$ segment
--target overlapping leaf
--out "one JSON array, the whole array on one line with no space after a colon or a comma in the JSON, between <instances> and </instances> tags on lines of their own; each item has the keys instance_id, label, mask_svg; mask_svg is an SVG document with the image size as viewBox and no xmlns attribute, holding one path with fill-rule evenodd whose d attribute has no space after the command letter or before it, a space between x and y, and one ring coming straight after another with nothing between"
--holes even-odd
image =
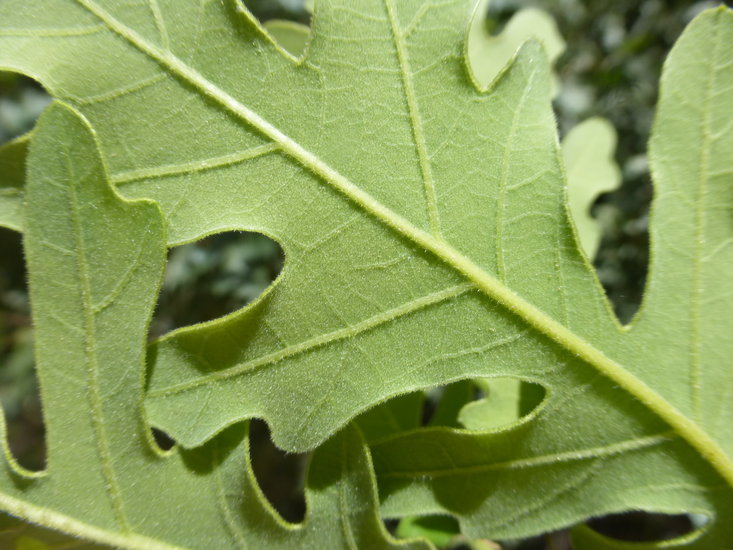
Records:
<instances>
[{"instance_id":1,"label":"overlapping leaf","mask_svg":"<svg viewBox=\"0 0 733 550\"><path fill-rule=\"evenodd\" d=\"M733 41L733 16L725 8L705 13L689 28L668 65L663 98L655 132L654 167L658 190L653 231L655 259L644 308L632 328L619 327L585 258L580 254L565 203L563 173L550 103L550 73L540 46L529 42L487 90L480 90L465 60L466 2L323 2L316 6L313 36L301 61L283 53L236 2L48 0L41 5L11 0L0 5L0 66L31 74L88 118L97 133L114 181L124 196L155 200L163 211L170 246L228 229L251 229L273 235L286 251L286 267L277 284L253 305L220 321L175 332L154 345L147 407L153 421L188 446L198 445L244 417L262 416L271 424L277 444L298 451L319 445L359 413L392 395L464 378L508 375L543 384L549 396L527 421L507 430L479 435L448 430L408 433L374 444L375 459L388 515L452 512L469 534L516 537L573 523L591 515L632 508L706 513L712 520L694 544L702 548L722 547L733 538L728 524L717 520L732 513L733 455L729 391L731 343L731 104L725 93L733 84L733 67L724 45ZM295 95L303 100L297 112L291 103Z\"/></svg>"},{"instance_id":2,"label":"overlapping leaf","mask_svg":"<svg viewBox=\"0 0 733 550\"><path fill-rule=\"evenodd\" d=\"M145 339L164 263L164 225L158 207L150 201L125 202L111 190L90 128L69 107L58 104L43 115L30 150L23 240L28 262L36 339L36 358L47 429L48 470L36 475L16 466L6 447L0 486L0 507L19 517L75 536L118 546L139 548L214 547L322 548L327 547L393 547L376 513L374 485L368 454L358 432L349 428L318 449L312 461L306 492L309 509L304 525L284 524L261 496L249 464L246 428L233 427L199 450L160 452L153 441L142 408ZM8 535L17 544L37 540L33 533L20 530Z\"/></svg>"}]
</instances>

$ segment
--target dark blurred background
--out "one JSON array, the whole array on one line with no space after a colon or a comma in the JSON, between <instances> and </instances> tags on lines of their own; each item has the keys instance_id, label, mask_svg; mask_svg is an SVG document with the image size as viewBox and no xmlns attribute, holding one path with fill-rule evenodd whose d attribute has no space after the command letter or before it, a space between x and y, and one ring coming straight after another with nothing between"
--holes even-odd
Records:
<instances>
[{"instance_id":1,"label":"dark blurred background","mask_svg":"<svg viewBox=\"0 0 733 550\"><path fill-rule=\"evenodd\" d=\"M599 115L611 121L619 135L616 159L624 176L620 190L601 196L592 209L603 230L603 240L593 263L621 321L628 322L638 308L647 271L648 247L647 218L652 194L645 148L653 119L661 67L665 56L687 23L701 10L718 5L718 1L658 0L492 0L487 25L497 33L518 9L533 5L548 11L555 19L568 48L556 65L562 88L554 104L561 136L582 120ZM256 297L279 274L283 259L279 246L262 235L229 233L171 250L163 289L151 331L151 339L177 327L215 318L241 307ZM13 453L24 467L35 470L44 468L43 425L33 367L32 334L20 235L0 227L0 397L8 425L8 438ZM286 518L296 520L302 516L302 457L284 455L270 444L266 425L255 422L253 460L263 489ZM28 131L49 99L41 88L28 78L0 72L0 144ZM630 514L594 521L595 528L626 540L656 540L687 531L692 527L688 518ZM248 0L244 3L263 21L274 18L288 19L308 24L311 16L301 0ZM505 548L540 549L568 549L567 534L557 533L536 539L503 544ZM452 547L476 545L468 541L455 541Z\"/></svg>"}]
</instances>

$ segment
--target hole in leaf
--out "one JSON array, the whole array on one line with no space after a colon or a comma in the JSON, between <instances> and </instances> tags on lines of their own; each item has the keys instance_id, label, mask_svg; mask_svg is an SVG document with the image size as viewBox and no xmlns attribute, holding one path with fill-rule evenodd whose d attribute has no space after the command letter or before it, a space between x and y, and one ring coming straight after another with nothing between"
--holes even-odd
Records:
<instances>
[{"instance_id":1,"label":"hole in leaf","mask_svg":"<svg viewBox=\"0 0 733 550\"><path fill-rule=\"evenodd\" d=\"M434 427L439 426L471 429L476 430L490 430L515 423L528 415L540 405L545 398L546 392L543 386L515 378L505 377L457 381L448 385L435 387L426 391L422 409L422 425Z\"/></svg>"},{"instance_id":2,"label":"hole in leaf","mask_svg":"<svg viewBox=\"0 0 733 550\"><path fill-rule=\"evenodd\" d=\"M275 42L294 57L300 57L304 52L310 37L310 27L313 8L313 2L300 0L281 0L273 2L272 0L244 0L244 4L259 21Z\"/></svg>"},{"instance_id":3,"label":"hole in leaf","mask_svg":"<svg viewBox=\"0 0 733 550\"><path fill-rule=\"evenodd\" d=\"M286 20L297 22L306 25L310 24L313 5L313 0L243 0L243 3L256 18L263 24L273 19Z\"/></svg>"},{"instance_id":4,"label":"hole in leaf","mask_svg":"<svg viewBox=\"0 0 733 550\"><path fill-rule=\"evenodd\" d=\"M30 307L26 282L25 264L23 259L21 235L16 232L0 227L0 324L0 397L5 416L7 431L7 442L11 452L19 464L28 470L39 471L45 469L46 457L45 430L40 401L38 383L34 366L33 338Z\"/></svg>"},{"instance_id":5,"label":"hole in leaf","mask_svg":"<svg viewBox=\"0 0 733 550\"><path fill-rule=\"evenodd\" d=\"M636 511L618 514L614 514L591 520L587 524L590 528L607 537L628 542L652 542L670 540L691 533L698 527L693 522L690 516L686 514L677 515Z\"/></svg>"},{"instance_id":6,"label":"hole in leaf","mask_svg":"<svg viewBox=\"0 0 733 550\"><path fill-rule=\"evenodd\" d=\"M252 468L259 486L269 502L283 519L291 523L300 523L305 519L306 506L304 493L306 466L310 453L286 453L275 446L272 442L269 430L265 422L255 419L250 422L250 453Z\"/></svg>"},{"instance_id":7,"label":"hole in leaf","mask_svg":"<svg viewBox=\"0 0 733 550\"><path fill-rule=\"evenodd\" d=\"M517 5L512 3L496 2L490 2L485 13L485 22L486 28L492 36L496 36L500 35L508 23L516 14L521 8Z\"/></svg>"},{"instance_id":8,"label":"hole in leaf","mask_svg":"<svg viewBox=\"0 0 733 550\"><path fill-rule=\"evenodd\" d=\"M274 280L282 269L284 257L281 247L273 240L259 233L237 232L227 232L213 235L192 243L172 248L169 253L164 280L150 334L154 338L174 329L216 319L239 309L257 298Z\"/></svg>"},{"instance_id":9,"label":"hole in leaf","mask_svg":"<svg viewBox=\"0 0 733 550\"><path fill-rule=\"evenodd\" d=\"M600 280L619 320L623 324L628 324L640 307L647 277L649 254L648 215L651 198L651 186L648 173L634 180L628 181L617 191L601 196L593 208L593 216L598 219L603 229L603 235L594 264Z\"/></svg>"},{"instance_id":10,"label":"hole in leaf","mask_svg":"<svg viewBox=\"0 0 733 550\"><path fill-rule=\"evenodd\" d=\"M8 447L18 463L28 470L39 471L45 469L46 457L45 430L41 408L38 384L34 366L33 337L21 234L4 228L19 228L22 224L22 191L24 183L27 142L24 138L5 143L30 131L41 112L49 103L50 97L36 81L18 74L0 71L0 259L0 369L0 397L5 415Z\"/></svg>"},{"instance_id":11,"label":"hole in leaf","mask_svg":"<svg viewBox=\"0 0 733 550\"><path fill-rule=\"evenodd\" d=\"M472 539L462 534L457 520L451 516L439 515L430 516L410 516L398 520L392 519L384 520L385 526L389 532L399 539L414 539L418 538L427 539L436 547L443 550L516 550L515 544L505 546L488 539Z\"/></svg>"},{"instance_id":12,"label":"hole in leaf","mask_svg":"<svg viewBox=\"0 0 733 550\"><path fill-rule=\"evenodd\" d=\"M475 379L473 383L478 391L478 397L461 408L458 415L458 422L460 426L474 430L491 430L516 423L534 411L545 399L546 391L542 385L510 377L499 377L497 378Z\"/></svg>"},{"instance_id":13,"label":"hole in leaf","mask_svg":"<svg viewBox=\"0 0 733 550\"><path fill-rule=\"evenodd\" d=\"M174 439L165 432L155 427L151 427L151 434L155 443L161 451L166 452L170 450L174 447L176 443Z\"/></svg>"},{"instance_id":14,"label":"hole in leaf","mask_svg":"<svg viewBox=\"0 0 733 550\"><path fill-rule=\"evenodd\" d=\"M439 548L449 547L455 548L454 543L457 543L460 530L457 520L450 516L437 515L435 516L429 516L407 517L400 520L395 529L395 536L402 539L423 538L427 539Z\"/></svg>"},{"instance_id":15,"label":"hole in leaf","mask_svg":"<svg viewBox=\"0 0 733 550\"><path fill-rule=\"evenodd\" d=\"M583 120L597 115L608 119L619 135L615 158L623 173L623 184L617 191L601 196L591 211L602 228L603 237L594 263L600 279L620 321L626 325L639 309L646 279L649 248L647 221L652 190L648 166L647 147L658 96L658 83L664 57L692 15L706 3L700 2L693 7L685 3L643 2L613 3L613 9L602 3L573 2L553 12L568 43L567 53L560 59L557 69L563 80L562 92L554 104L561 132L565 134Z\"/></svg>"},{"instance_id":16,"label":"hole in leaf","mask_svg":"<svg viewBox=\"0 0 733 550\"><path fill-rule=\"evenodd\" d=\"M383 518L382 521L384 526L386 530L389 534L394 536L397 528L400 522L400 519L390 518Z\"/></svg>"},{"instance_id":17,"label":"hole in leaf","mask_svg":"<svg viewBox=\"0 0 733 550\"><path fill-rule=\"evenodd\" d=\"M434 387L427 390L422 409L422 426L429 426L460 427L458 420L459 412L464 406L475 398L476 394L474 383L470 380L462 380L447 385Z\"/></svg>"},{"instance_id":18,"label":"hole in leaf","mask_svg":"<svg viewBox=\"0 0 733 550\"><path fill-rule=\"evenodd\" d=\"M554 545L554 541L550 542L547 537L547 535L541 535L523 539L503 540L497 542L500 550L573 550L569 545Z\"/></svg>"},{"instance_id":19,"label":"hole in leaf","mask_svg":"<svg viewBox=\"0 0 733 550\"><path fill-rule=\"evenodd\" d=\"M14 73L0 71L0 145L31 130L41 112L48 105L50 98L40 84L25 76Z\"/></svg>"}]
</instances>

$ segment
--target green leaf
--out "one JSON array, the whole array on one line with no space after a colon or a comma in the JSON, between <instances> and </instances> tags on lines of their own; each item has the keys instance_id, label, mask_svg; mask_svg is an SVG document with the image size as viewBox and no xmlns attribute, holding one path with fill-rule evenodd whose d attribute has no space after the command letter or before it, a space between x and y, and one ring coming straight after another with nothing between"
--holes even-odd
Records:
<instances>
[{"instance_id":1,"label":"green leaf","mask_svg":"<svg viewBox=\"0 0 733 550\"><path fill-rule=\"evenodd\" d=\"M454 519L446 516L433 516L425 518L405 518L399 524L396 530L396 535L402 538L419 537L423 537L429 540L438 547L444 547L448 545L454 537L458 534L458 526Z\"/></svg>"},{"instance_id":2,"label":"green leaf","mask_svg":"<svg viewBox=\"0 0 733 550\"><path fill-rule=\"evenodd\" d=\"M562 144L562 150L565 163L568 183L568 200L582 248L591 260L595 257L601 238L601 230L597 221L591 216L590 209L600 194L617 189L621 182L621 173L614 160L616 141L616 133L612 126L605 119L593 118L585 121L572 129L565 137Z\"/></svg>"},{"instance_id":3,"label":"green leaf","mask_svg":"<svg viewBox=\"0 0 733 550\"><path fill-rule=\"evenodd\" d=\"M687 511L705 514L712 520L689 548L726 548L733 536L726 519L733 511L728 474L724 473L731 451L730 399L725 397L733 342L726 335L730 321L731 242L730 230L733 136L730 131L730 99L719 92L733 85L733 68L722 47L733 37L733 17L730 10L717 10L701 15L684 34L665 65L659 109L651 143L651 161L657 192L652 219L653 263L644 305L633 325L623 331L615 355L626 354L626 371L655 387L663 401L659 407L674 411L680 421L668 418L672 431L569 452L560 442L569 438L561 432L572 428L576 440L597 415L608 430L630 421L615 417L618 410L630 412L640 404L609 396L607 406L582 418L571 412L578 400L595 386L595 382L574 386L576 391L550 386L550 391L567 395L555 408L551 397L533 420L511 431L476 435L446 430L413 431L379 443L372 448L386 515L453 513L461 519L462 531L470 535L489 532L497 538L520 536L537 532L538 522L549 530L591 515L600 515L628 507L671 513ZM679 453L680 436L691 443L689 425L709 440L694 446L727 482L722 483L690 455L670 461L670 452ZM579 547L596 548L593 537L583 530ZM656 397L644 390L637 395L653 411ZM548 419L554 423L556 436L540 435ZM687 547L688 539L673 545Z\"/></svg>"},{"instance_id":4,"label":"green leaf","mask_svg":"<svg viewBox=\"0 0 733 550\"><path fill-rule=\"evenodd\" d=\"M382 511L387 515L453 514L470 537L515 538L579 522L592 515L631 509L699 512L712 518L693 545L723 548L733 537L727 517L733 515L733 412L729 404L733 262L730 225L732 136L730 121L733 68L724 45L733 42L733 13L723 7L697 17L673 52L665 73L651 156L658 191L652 226L653 264L644 306L632 327L620 327L585 256L580 252L564 198L565 180L550 100L552 79L542 46L530 40L488 88L477 85L464 57L469 2L321 2L316 8L311 43L301 61L285 53L238 2L153 1L146 5L97 0L49 0L40 4L9 0L0 5L0 65L30 74L84 115L95 130L113 182L125 197L156 201L162 211L170 247L220 231L244 228L272 235L286 250L286 266L277 283L252 305L221 320L176 331L153 344L147 408L151 421L187 447L209 448L244 418L265 417L279 447L303 451L323 444L359 414L390 397L469 378L509 376L541 384L549 396L527 420L504 430L477 434L446 427L405 432L373 444L375 466L383 493ZM110 240L95 261L102 284L129 270L131 250L115 250L126 241ZM118 311L120 327L102 331L110 346L76 346L90 355L120 346L129 354L130 312ZM28 197L27 223L49 223L70 213L57 200L34 212ZM71 294L33 300L79 320ZM38 347L64 366L49 371L69 372L57 340ZM155 288L137 288L136 306L149 315ZM119 380L124 353L114 353L109 366ZM142 349L146 325L138 319L134 339ZM89 216L89 230L108 227L109 221ZM30 262L32 275L54 270ZM57 277L76 272L70 264ZM292 98L304 98L297 111Z\"/></svg>"},{"instance_id":5,"label":"green leaf","mask_svg":"<svg viewBox=\"0 0 733 550\"><path fill-rule=\"evenodd\" d=\"M475 382L485 395L482 399L469 402L459 412L458 420L461 425L472 430L487 430L503 426L508 426L520 418L521 404L521 393L522 381L514 378L501 378L493 380L481 379Z\"/></svg>"},{"instance_id":6,"label":"green leaf","mask_svg":"<svg viewBox=\"0 0 733 550\"><path fill-rule=\"evenodd\" d=\"M479 86L486 87L492 83L516 54L524 42L533 39L539 41L544 47L552 66L565 50L565 43L552 16L540 9L531 7L518 10L497 35L492 35L488 29L486 15L491 0L481 0L476 3L467 38L467 56L473 77ZM559 90L558 77L553 77L552 87L554 96Z\"/></svg>"},{"instance_id":7,"label":"green leaf","mask_svg":"<svg viewBox=\"0 0 733 550\"><path fill-rule=\"evenodd\" d=\"M307 484L308 512L304 526L286 525L265 503L250 469L246 433L237 425L199 450L161 452L154 443L142 409L145 338L165 260L163 217L153 201L125 201L110 188L92 129L72 108L56 103L42 116L30 149L24 243L28 264L36 337L36 358L47 430L48 470L38 474L23 471L4 448L7 464L0 478L0 506L14 515L72 535L122 547L148 548L249 546L274 548L393 547L376 512L374 482L364 444L356 429L347 429L316 451ZM27 547L36 540L19 531L15 544Z\"/></svg>"},{"instance_id":8,"label":"green leaf","mask_svg":"<svg viewBox=\"0 0 733 550\"><path fill-rule=\"evenodd\" d=\"M401 395L367 411L355 420L369 444L395 434L420 427L421 423L425 396L424 392L419 391Z\"/></svg>"},{"instance_id":9,"label":"green leaf","mask_svg":"<svg viewBox=\"0 0 733 550\"><path fill-rule=\"evenodd\" d=\"M310 30L308 26L298 23L290 21L273 19L264 23L263 27L283 49L292 55L297 58L301 57L305 52L310 34Z\"/></svg>"}]
</instances>

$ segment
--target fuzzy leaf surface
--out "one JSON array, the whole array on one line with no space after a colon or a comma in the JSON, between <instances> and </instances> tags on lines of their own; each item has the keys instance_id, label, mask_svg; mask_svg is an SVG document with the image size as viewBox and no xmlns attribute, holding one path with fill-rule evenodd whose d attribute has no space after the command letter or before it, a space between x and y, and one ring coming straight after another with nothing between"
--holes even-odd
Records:
<instances>
[{"instance_id":1,"label":"fuzzy leaf surface","mask_svg":"<svg viewBox=\"0 0 733 550\"><path fill-rule=\"evenodd\" d=\"M323 1L315 6L313 34L300 61L277 46L238 2L49 0L42 5L12 0L0 4L0 66L35 76L55 95L83 113L95 129L113 181L124 196L156 201L164 215L168 246L188 242L219 231L244 228L270 234L284 247L287 265L277 283L256 302L224 319L176 331L157 342L151 351L152 372L146 403L150 419L187 447L198 446L242 419L259 415L271 425L275 442L288 450L314 449L360 413L389 397L466 378L514 377L544 385L548 397L524 422L495 433L478 435L444 428L436 438L416 431L374 444L376 466L385 495L384 510L395 515L449 511L472 535L513 538L576 522L592 515L633 508L706 513L713 519L694 544L719 546L733 539L724 518L732 514L733 456L731 380L731 177L733 64L724 45L733 42L733 14L724 8L704 13L691 25L668 63L653 145L657 198L653 228L654 262L643 309L632 327L619 326L577 241L564 198L564 174L550 102L552 77L541 45L529 41L487 89L477 84L465 56L468 1ZM512 474L474 484L465 473L495 469L509 463ZM517 499L527 508L509 518ZM291 105L294 96L304 99L296 112Z\"/></svg>"},{"instance_id":2,"label":"fuzzy leaf surface","mask_svg":"<svg viewBox=\"0 0 733 550\"><path fill-rule=\"evenodd\" d=\"M165 260L164 222L159 208L150 200L125 201L110 186L92 129L72 108L57 102L41 118L29 151L25 201L24 246L28 264L36 339L36 360L47 433L48 465L44 472L29 473L16 464L5 445L5 459L0 478L0 508L20 518L83 539L129 548L255 548L425 547L418 543L392 543L377 515L375 485L365 445L357 431L349 427L318 449L313 458L306 487L308 510L304 524L286 525L266 502L251 471L246 426L236 425L197 450L161 452L155 444L143 412L144 353L148 327ZM30 528L20 528L4 534L4 541L22 545L54 544L61 539Z\"/></svg>"}]
</instances>

